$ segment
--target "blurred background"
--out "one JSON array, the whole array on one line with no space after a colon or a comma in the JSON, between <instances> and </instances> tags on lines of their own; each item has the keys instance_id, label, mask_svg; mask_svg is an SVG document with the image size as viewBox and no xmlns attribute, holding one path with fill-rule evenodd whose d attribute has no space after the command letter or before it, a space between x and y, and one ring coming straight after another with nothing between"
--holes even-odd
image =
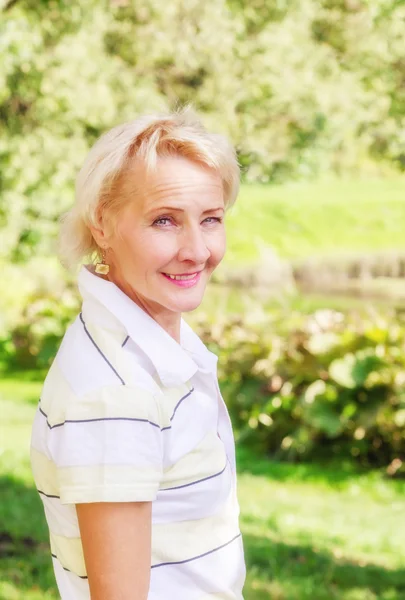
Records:
<instances>
[{"instance_id":1,"label":"blurred background","mask_svg":"<svg viewBox=\"0 0 405 600\"><path fill-rule=\"evenodd\" d=\"M243 174L242 194L228 216L228 252L200 308L188 318L212 350L220 355L220 383L234 423L239 463L239 491L248 570L245 600L399 600L405 598L405 428L405 176L405 3L401 0L52 0L0 0L0 544L0 600L57 600L41 503L34 488L28 461L30 427L44 377L67 326L80 308L74 278L63 271L56 257L58 218L74 201L74 179L90 146L107 128L146 112L169 109L191 101L208 128L228 135L237 148Z\"/></svg>"}]
</instances>

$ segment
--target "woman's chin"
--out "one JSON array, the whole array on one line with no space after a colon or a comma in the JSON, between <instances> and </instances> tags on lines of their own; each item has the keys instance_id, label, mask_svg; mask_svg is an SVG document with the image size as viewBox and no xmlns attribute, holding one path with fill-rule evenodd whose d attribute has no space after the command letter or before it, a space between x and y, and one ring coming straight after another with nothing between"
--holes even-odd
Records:
<instances>
[{"instance_id":1,"label":"woman's chin","mask_svg":"<svg viewBox=\"0 0 405 600\"><path fill-rule=\"evenodd\" d=\"M203 299L203 293L199 292L197 293L195 292L191 294L177 294L175 298L173 298L163 304L171 311L180 313L193 311L199 307Z\"/></svg>"}]
</instances>

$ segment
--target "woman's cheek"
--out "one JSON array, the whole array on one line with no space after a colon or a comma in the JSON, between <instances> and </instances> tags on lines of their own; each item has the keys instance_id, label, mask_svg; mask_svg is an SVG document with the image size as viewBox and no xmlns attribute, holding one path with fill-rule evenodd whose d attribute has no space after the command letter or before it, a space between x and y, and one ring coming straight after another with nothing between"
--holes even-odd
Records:
<instances>
[{"instance_id":1,"label":"woman's cheek","mask_svg":"<svg viewBox=\"0 0 405 600\"><path fill-rule=\"evenodd\" d=\"M213 267L217 266L221 261L225 255L226 247L226 236L224 232L221 232L218 236L211 240L210 246L211 258L210 262Z\"/></svg>"}]
</instances>

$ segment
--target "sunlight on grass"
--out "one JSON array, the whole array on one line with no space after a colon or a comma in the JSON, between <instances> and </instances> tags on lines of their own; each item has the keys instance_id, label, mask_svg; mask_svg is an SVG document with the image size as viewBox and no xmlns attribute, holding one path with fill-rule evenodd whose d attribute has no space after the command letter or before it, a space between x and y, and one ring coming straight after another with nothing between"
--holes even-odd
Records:
<instances>
[{"instance_id":1,"label":"sunlight on grass","mask_svg":"<svg viewBox=\"0 0 405 600\"><path fill-rule=\"evenodd\" d=\"M403 224L405 220L404 179L361 181L329 180L324 182L291 184L280 186L242 185L240 196L227 217L228 245L227 263L240 263L253 261L259 257L261 247L271 245L282 257L299 258L315 254L327 254L345 251L357 251L391 249L405 249L405 239L403 235Z\"/></svg>"},{"instance_id":2,"label":"sunlight on grass","mask_svg":"<svg viewBox=\"0 0 405 600\"><path fill-rule=\"evenodd\" d=\"M352 468L342 472L338 466L326 466L273 464L268 461L256 459L242 450L239 454L239 496L242 512L242 528L245 541L248 564L252 565L248 579L248 598L315 599L401 599L405 590L405 550L403 544L403 532L405 528L405 482L394 482L383 479L377 472L359 474Z\"/></svg>"}]
</instances>

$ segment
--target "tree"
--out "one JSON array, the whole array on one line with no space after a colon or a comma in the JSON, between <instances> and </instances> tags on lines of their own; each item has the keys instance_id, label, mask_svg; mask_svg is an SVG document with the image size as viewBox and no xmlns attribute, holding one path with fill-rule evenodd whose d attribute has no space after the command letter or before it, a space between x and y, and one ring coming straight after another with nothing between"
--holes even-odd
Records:
<instances>
[{"instance_id":1,"label":"tree","mask_svg":"<svg viewBox=\"0 0 405 600\"><path fill-rule=\"evenodd\" d=\"M402 41L405 17L405 3L394 0L302 0L270 2L266 0L112 0L102 3L93 0L71 1L3 0L0 18L0 224L2 231L1 255L22 261L34 253L45 253L55 236L59 216L73 201L74 178L92 142L107 128L145 112L170 109L179 103L192 102L210 128L227 133L236 144L246 179L269 181L314 177L327 172L346 173L405 167L405 60Z\"/></svg>"}]
</instances>

